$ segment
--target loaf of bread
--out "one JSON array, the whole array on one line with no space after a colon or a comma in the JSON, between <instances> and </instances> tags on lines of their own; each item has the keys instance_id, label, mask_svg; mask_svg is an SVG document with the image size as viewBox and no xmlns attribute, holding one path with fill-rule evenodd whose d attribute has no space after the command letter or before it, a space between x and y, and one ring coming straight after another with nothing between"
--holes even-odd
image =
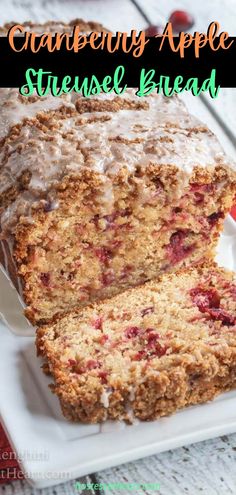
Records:
<instances>
[{"instance_id":1,"label":"loaf of bread","mask_svg":"<svg viewBox=\"0 0 236 495\"><path fill-rule=\"evenodd\" d=\"M214 398L218 394L236 386L236 275L212 265L183 269L179 273L165 274L159 282L149 282L142 287L131 289L113 298L69 314L54 324L40 328L37 333L37 350L46 360L44 368L52 374L54 381L53 389L60 399L62 410L67 419L75 421L90 422L100 422L110 418L131 421L135 419L149 420L164 416L188 405L202 403Z\"/></svg>"},{"instance_id":2,"label":"loaf of bread","mask_svg":"<svg viewBox=\"0 0 236 495\"><path fill-rule=\"evenodd\" d=\"M16 89L1 89L0 154L0 215L1 243L0 260L23 297L26 307L26 315L33 324L52 322L56 317L76 307L81 307L97 300L109 298L127 289L158 277L163 272L172 272L183 266L191 266L206 258L212 257L225 216L231 206L236 188L236 169L224 154L216 138L208 128L188 113L183 103L176 97L167 98L157 94L142 98L136 97L134 89L129 89L121 96L106 94L85 98L75 93L60 97L21 97ZM48 30L68 30L68 26L60 24L47 25ZM95 29L95 24L85 23L84 30ZM37 26L38 31L45 30L45 26Z\"/></svg>"}]
</instances>

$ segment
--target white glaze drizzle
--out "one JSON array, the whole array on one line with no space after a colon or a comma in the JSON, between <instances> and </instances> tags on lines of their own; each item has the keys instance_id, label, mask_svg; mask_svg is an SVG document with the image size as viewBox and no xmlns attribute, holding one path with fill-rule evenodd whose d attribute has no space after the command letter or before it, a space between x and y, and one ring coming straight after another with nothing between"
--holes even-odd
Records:
<instances>
[{"instance_id":1,"label":"white glaze drizzle","mask_svg":"<svg viewBox=\"0 0 236 495\"><path fill-rule=\"evenodd\" d=\"M4 138L7 134L12 126L22 122L26 118L32 119L39 113L56 109L64 105L72 106L70 97L67 94L57 98L51 96L39 97L34 101L30 102L26 97L22 97L17 89L13 88L0 88L0 98L1 102L0 111L0 139Z\"/></svg>"},{"instance_id":2,"label":"white glaze drizzle","mask_svg":"<svg viewBox=\"0 0 236 495\"><path fill-rule=\"evenodd\" d=\"M92 170L99 175L104 184L103 201L113 203L112 177L125 167L131 174L138 166L144 169L150 164L165 166L169 164L176 166L182 175L182 180L186 183L195 166L204 167L213 167L218 163L229 165L229 164L216 137L209 131L201 132L202 124L194 117L189 114L184 104L176 97L167 98L161 95L151 95L143 100L135 95L135 90L128 89L120 98L140 104L143 102L149 108L123 109L116 111L99 111L79 113L65 117L58 112L50 113L56 100L58 109L61 105L60 98L48 97L43 101L25 104L15 96L12 107L7 105L7 92L16 90L5 90L5 106L2 110L3 119L2 132L11 125L17 113L19 121L27 115L31 117L44 109L48 113L50 125L41 126L31 122L25 122L19 133L3 146L0 155L0 193L4 193L10 188L18 185L20 178L24 172L30 171L31 176L27 189L19 193L14 201L4 211L1 218L1 229L12 232L20 216L31 216L31 207L37 207L41 198L50 192L51 198L54 202L53 190L65 176L77 174L86 169ZM65 105L75 109L76 101L85 99L75 94L70 94L62 101ZM101 101L112 100L116 96L101 94L95 98ZM90 118L100 119L105 119L93 122ZM191 130L195 128L197 132Z\"/></svg>"},{"instance_id":3,"label":"white glaze drizzle","mask_svg":"<svg viewBox=\"0 0 236 495\"><path fill-rule=\"evenodd\" d=\"M110 388L106 388L106 389L104 388L100 398L101 405L102 404L106 410L109 406L109 398L112 393L112 389Z\"/></svg>"}]
</instances>

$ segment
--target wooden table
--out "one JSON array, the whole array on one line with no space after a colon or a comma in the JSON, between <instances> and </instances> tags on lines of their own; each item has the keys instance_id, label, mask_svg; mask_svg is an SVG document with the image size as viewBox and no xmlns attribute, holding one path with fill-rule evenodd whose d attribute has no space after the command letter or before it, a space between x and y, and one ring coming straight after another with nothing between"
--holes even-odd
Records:
<instances>
[{"instance_id":1,"label":"wooden table","mask_svg":"<svg viewBox=\"0 0 236 495\"><path fill-rule=\"evenodd\" d=\"M51 19L58 19L67 21L77 17L81 17L87 20L97 20L113 30L128 31L132 28L142 29L150 22L155 25L165 23L171 11L177 8L182 8L190 11L195 18L194 30L205 31L208 24L213 20L219 20L222 30L227 30L231 35L235 34L236 5L235 0L200 0L193 2L188 0L59 0L0 0L1 14L1 22L30 20L42 22ZM160 495L181 495L185 494L222 495L236 494L236 434L234 434L170 451L86 477L79 481L86 483L93 482L136 482L140 480L147 483L160 482ZM235 155L236 141L236 90L221 90L219 98L213 102L207 97L191 101L191 108L216 132L224 146L231 155ZM30 488L26 481L16 481L0 487L0 494L9 495L72 495L80 493L84 495L91 495L102 492L90 490L79 491L75 489L74 482L68 482L52 489L46 489L42 491L35 491ZM154 495L154 491L147 491L139 489L138 494ZM117 491L110 491L111 495L117 495Z\"/></svg>"}]
</instances>

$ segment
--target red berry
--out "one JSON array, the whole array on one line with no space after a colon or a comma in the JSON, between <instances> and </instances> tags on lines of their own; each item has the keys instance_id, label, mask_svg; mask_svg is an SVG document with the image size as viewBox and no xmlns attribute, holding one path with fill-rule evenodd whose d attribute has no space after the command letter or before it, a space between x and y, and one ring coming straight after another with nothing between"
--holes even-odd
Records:
<instances>
[{"instance_id":1,"label":"red berry","mask_svg":"<svg viewBox=\"0 0 236 495\"><path fill-rule=\"evenodd\" d=\"M125 209L118 210L120 211L118 212L121 217L123 217L130 216L132 212L131 209L127 208L123 208Z\"/></svg>"},{"instance_id":2,"label":"red berry","mask_svg":"<svg viewBox=\"0 0 236 495\"><path fill-rule=\"evenodd\" d=\"M197 192L205 193L206 192L210 193L214 191L214 185L212 184L208 184L192 183L190 186L190 191Z\"/></svg>"},{"instance_id":3,"label":"red berry","mask_svg":"<svg viewBox=\"0 0 236 495\"><path fill-rule=\"evenodd\" d=\"M79 375L86 373L87 370L85 366L81 366L77 368L76 368L75 372Z\"/></svg>"},{"instance_id":4,"label":"red berry","mask_svg":"<svg viewBox=\"0 0 236 495\"><path fill-rule=\"evenodd\" d=\"M105 334L104 334L100 337L99 342L101 345L102 345L106 343L109 339L109 336Z\"/></svg>"},{"instance_id":5,"label":"red berry","mask_svg":"<svg viewBox=\"0 0 236 495\"><path fill-rule=\"evenodd\" d=\"M225 310L220 307L220 297L215 289L206 289L197 288L190 290L190 294L194 303L197 305L200 312L205 313L214 321L217 320L222 321L223 325L230 326L234 326L236 323L236 318Z\"/></svg>"},{"instance_id":6,"label":"red berry","mask_svg":"<svg viewBox=\"0 0 236 495\"><path fill-rule=\"evenodd\" d=\"M99 362L92 359L90 360L88 360L86 364L86 368L89 370L93 370L94 369L99 368L101 367L101 363L99 363Z\"/></svg>"},{"instance_id":7,"label":"red berry","mask_svg":"<svg viewBox=\"0 0 236 495\"><path fill-rule=\"evenodd\" d=\"M113 240L115 241L111 241L110 244L111 249L115 249L119 248L122 244L122 241L118 240Z\"/></svg>"},{"instance_id":8,"label":"red berry","mask_svg":"<svg viewBox=\"0 0 236 495\"><path fill-rule=\"evenodd\" d=\"M45 287L50 287L50 273L46 272L48 273L41 273L40 275L40 279L42 283Z\"/></svg>"},{"instance_id":9,"label":"red berry","mask_svg":"<svg viewBox=\"0 0 236 495\"><path fill-rule=\"evenodd\" d=\"M96 329L97 329L101 330L102 328L103 319L100 317L96 318L93 322L92 320L92 326Z\"/></svg>"},{"instance_id":10,"label":"red berry","mask_svg":"<svg viewBox=\"0 0 236 495\"><path fill-rule=\"evenodd\" d=\"M156 342L155 348L153 356L161 357L165 355L167 351L167 346L165 345L163 346L158 343L160 342Z\"/></svg>"},{"instance_id":11,"label":"red berry","mask_svg":"<svg viewBox=\"0 0 236 495\"><path fill-rule=\"evenodd\" d=\"M125 336L130 339L131 338L135 337L140 334L141 329L138 327L133 326L135 327L130 326L132 327L127 327L125 331Z\"/></svg>"},{"instance_id":12,"label":"red berry","mask_svg":"<svg viewBox=\"0 0 236 495\"><path fill-rule=\"evenodd\" d=\"M219 308L220 304L220 297L218 293L215 289L204 289L200 287L196 287L196 288L190 290L190 295L193 301L198 307L201 312L206 312L211 308Z\"/></svg>"},{"instance_id":13,"label":"red berry","mask_svg":"<svg viewBox=\"0 0 236 495\"><path fill-rule=\"evenodd\" d=\"M196 191L194 194L195 200L195 202L199 204L199 203L203 203L204 201L204 195Z\"/></svg>"},{"instance_id":14,"label":"red berry","mask_svg":"<svg viewBox=\"0 0 236 495\"><path fill-rule=\"evenodd\" d=\"M171 235L169 245L167 245L167 255L170 261L174 264L179 262L191 254L195 247L194 243L190 245L185 244L185 240L187 237L187 232L183 230L178 230Z\"/></svg>"},{"instance_id":15,"label":"red berry","mask_svg":"<svg viewBox=\"0 0 236 495\"><path fill-rule=\"evenodd\" d=\"M98 376L101 380L101 383L104 384L108 383L107 382L107 380L108 372L104 371L100 371L98 372Z\"/></svg>"},{"instance_id":16,"label":"red berry","mask_svg":"<svg viewBox=\"0 0 236 495\"><path fill-rule=\"evenodd\" d=\"M103 272L101 277L101 281L104 287L111 285L115 280L115 275L113 271L114 270L109 270L105 272Z\"/></svg>"},{"instance_id":17,"label":"red berry","mask_svg":"<svg viewBox=\"0 0 236 495\"><path fill-rule=\"evenodd\" d=\"M235 221L236 219L236 206L235 204L231 210L231 215Z\"/></svg>"},{"instance_id":18,"label":"red berry","mask_svg":"<svg viewBox=\"0 0 236 495\"><path fill-rule=\"evenodd\" d=\"M146 338L147 342L147 348L150 349L156 346L156 342L160 337L160 335L156 333L155 334L152 330L154 329L150 329L150 334L149 332Z\"/></svg>"},{"instance_id":19,"label":"red berry","mask_svg":"<svg viewBox=\"0 0 236 495\"><path fill-rule=\"evenodd\" d=\"M213 227L217 224L218 220L224 218L224 213L220 211L214 213L209 216L208 217L208 221L211 227Z\"/></svg>"},{"instance_id":20,"label":"red berry","mask_svg":"<svg viewBox=\"0 0 236 495\"><path fill-rule=\"evenodd\" d=\"M154 25L150 25L145 31L145 35L148 37L153 37L157 35L159 35L163 33L163 28L162 26Z\"/></svg>"},{"instance_id":21,"label":"red berry","mask_svg":"<svg viewBox=\"0 0 236 495\"><path fill-rule=\"evenodd\" d=\"M218 320L222 321L223 325L228 326L234 326L236 323L236 317L230 314L225 310L220 308L213 308L208 310L208 313L212 320Z\"/></svg>"},{"instance_id":22,"label":"red berry","mask_svg":"<svg viewBox=\"0 0 236 495\"><path fill-rule=\"evenodd\" d=\"M117 228L116 227L115 221L118 215L116 211L112 213L113 214L103 216L102 219L106 221L106 226L105 230L113 229Z\"/></svg>"},{"instance_id":23,"label":"red berry","mask_svg":"<svg viewBox=\"0 0 236 495\"><path fill-rule=\"evenodd\" d=\"M136 361L140 361L146 358L147 356L145 351L143 350L141 350L137 352L132 358L132 360Z\"/></svg>"},{"instance_id":24,"label":"red berry","mask_svg":"<svg viewBox=\"0 0 236 495\"><path fill-rule=\"evenodd\" d=\"M75 366L77 363L78 362L74 359L68 359L68 365L71 366Z\"/></svg>"},{"instance_id":25,"label":"red berry","mask_svg":"<svg viewBox=\"0 0 236 495\"><path fill-rule=\"evenodd\" d=\"M111 258L111 251L107 249L108 248L102 246L102 247L95 248L95 254L102 263L108 264Z\"/></svg>"},{"instance_id":26,"label":"red berry","mask_svg":"<svg viewBox=\"0 0 236 495\"><path fill-rule=\"evenodd\" d=\"M194 20L192 15L185 11L178 10L174 11L173 11L169 18L169 22L171 22L172 23L173 31L177 33L181 31L186 31L192 27L194 23Z\"/></svg>"}]
</instances>

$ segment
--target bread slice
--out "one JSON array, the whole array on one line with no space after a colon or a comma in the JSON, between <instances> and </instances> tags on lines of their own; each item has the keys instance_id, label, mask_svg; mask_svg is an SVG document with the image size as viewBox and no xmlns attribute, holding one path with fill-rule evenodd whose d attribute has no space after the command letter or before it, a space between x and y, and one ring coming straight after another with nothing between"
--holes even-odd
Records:
<instances>
[{"instance_id":1,"label":"bread slice","mask_svg":"<svg viewBox=\"0 0 236 495\"><path fill-rule=\"evenodd\" d=\"M176 273L164 275L160 281L148 283L141 287L129 290L111 299L67 315L52 325L39 328L37 332L37 352L46 359L46 367L52 375L54 380L53 390L59 397L64 415L70 420L95 423L110 419L117 419L131 421L136 418L143 420L152 420L169 414L188 405L205 402L212 399L221 392L232 389L236 384L236 275L214 265L210 264L196 268L184 269Z\"/></svg>"}]
</instances>

